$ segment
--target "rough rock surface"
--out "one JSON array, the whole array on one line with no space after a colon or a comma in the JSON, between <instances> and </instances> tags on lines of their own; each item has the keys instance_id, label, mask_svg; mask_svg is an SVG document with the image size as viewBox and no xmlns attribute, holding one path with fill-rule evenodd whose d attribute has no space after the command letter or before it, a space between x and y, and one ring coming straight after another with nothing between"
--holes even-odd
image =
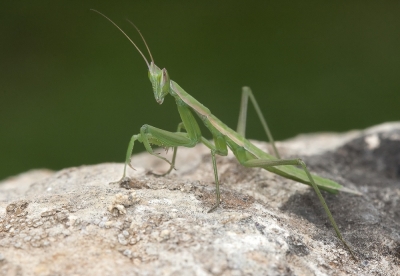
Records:
<instances>
[{"instance_id":1,"label":"rough rock surface","mask_svg":"<svg viewBox=\"0 0 400 276\"><path fill-rule=\"evenodd\" d=\"M120 178L123 164L104 164L69 168L56 172L45 170L30 171L0 182L0 275L396 275L400 275L400 123L388 123L362 131L354 131L342 134L326 133L300 136L277 144L284 157L302 157L313 172L335 180L347 187L362 192L363 196L342 193L337 195L323 194L345 238L354 250L360 260L354 261L335 235L313 191L307 186L279 177L261 169L250 169L240 166L232 155L217 159L222 189L222 206L212 213L206 212L215 202L213 171L209 151L201 145L193 149L178 149L177 170L165 177L156 177L149 173L149 169L155 172L165 171L169 166L146 153L132 157L132 165L136 170L128 170L133 180L124 187L109 183ZM265 150L268 144L257 142Z\"/></svg>"}]
</instances>

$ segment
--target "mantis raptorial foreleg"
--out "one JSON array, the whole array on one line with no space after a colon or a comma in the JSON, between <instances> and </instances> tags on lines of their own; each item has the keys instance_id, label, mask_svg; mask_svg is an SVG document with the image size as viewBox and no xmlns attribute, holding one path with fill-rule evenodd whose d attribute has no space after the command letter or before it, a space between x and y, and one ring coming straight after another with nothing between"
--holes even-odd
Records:
<instances>
[{"instance_id":1,"label":"mantis raptorial foreleg","mask_svg":"<svg viewBox=\"0 0 400 276\"><path fill-rule=\"evenodd\" d=\"M126 156L123 174L122 179L116 182L123 180L126 176L126 169L130 162L133 149L135 141L143 143L147 152L165 161L171 165L171 171L174 167L174 164L163 157L158 155L152 149L151 144L166 147L176 147L180 146L189 147L194 147L198 142L199 138L192 136L188 133L184 132L171 132L159 129L148 125L144 125L141 129L140 134L135 135L134 134L130 140L127 151Z\"/></svg>"},{"instance_id":2,"label":"mantis raptorial foreleg","mask_svg":"<svg viewBox=\"0 0 400 276\"><path fill-rule=\"evenodd\" d=\"M122 181L126 176L126 169L130 162L131 156L135 141L142 142L149 153L169 163L171 166L170 170L174 168L174 164L165 158L154 153L150 144L166 147L179 147L177 146L194 147L200 140L201 136L201 132L195 118L186 105L180 105L177 103L179 112L183 120L181 124L189 126L185 128L187 132L170 132L148 125L144 125L141 127L140 134L133 135L129 143L126 155L124 169L122 178L118 182Z\"/></svg>"},{"instance_id":3,"label":"mantis raptorial foreleg","mask_svg":"<svg viewBox=\"0 0 400 276\"><path fill-rule=\"evenodd\" d=\"M170 168L165 173L159 174L152 173L153 175L158 176L163 176L167 175L175 168L175 164L176 158L178 147L176 146L174 147L173 148L173 155L170 164ZM182 122L180 123L179 123L177 128L177 132L181 132L182 128L184 128L184 126Z\"/></svg>"}]
</instances>

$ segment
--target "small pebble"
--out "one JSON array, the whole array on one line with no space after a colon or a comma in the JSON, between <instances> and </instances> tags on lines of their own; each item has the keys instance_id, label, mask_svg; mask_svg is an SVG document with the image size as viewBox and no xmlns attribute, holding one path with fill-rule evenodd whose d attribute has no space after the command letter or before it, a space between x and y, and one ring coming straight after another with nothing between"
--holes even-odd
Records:
<instances>
[{"instance_id":1,"label":"small pebble","mask_svg":"<svg viewBox=\"0 0 400 276\"><path fill-rule=\"evenodd\" d=\"M160 237L164 239L168 239L170 235L170 231L167 229L165 229L161 231L160 236Z\"/></svg>"},{"instance_id":2,"label":"small pebble","mask_svg":"<svg viewBox=\"0 0 400 276\"><path fill-rule=\"evenodd\" d=\"M141 260L137 258L133 259L134 266L135 265L137 266L141 264Z\"/></svg>"},{"instance_id":3,"label":"small pebble","mask_svg":"<svg viewBox=\"0 0 400 276\"><path fill-rule=\"evenodd\" d=\"M123 251L123 255L124 255L130 258L132 257L132 251L128 249L127 249Z\"/></svg>"},{"instance_id":4,"label":"small pebble","mask_svg":"<svg viewBox=\"0 0 400 276\"><path fill-rule=\"evenodd\" d=\"M129 242L125 239L124 235L120 234L118 234L118 239L119 243L123 245L127 245L128 243Z\"/></svg>"},{"instance_id":5,"label":"small pebble","mask_svg":"<svg viewBox=\"0 0 400 276\"><path fill-rule=\"evenodd\" d=\"M137 243L137 239L134 237L130 239L129 244L133 245Z\"/></svg>"},{"instance_id":6,"label":"small pebble","mask_svg":"<svg viewBox=\"0 0 400 276\"><path fill-rule=\"evenodd\" d=\"M42 223L44 222L38 221L37 222L33 224L33 227L37 228L38 227L44 224Z\"/></svg>"},{"instance_id":7,"label":"small pebble","mask_svg":"<svg viewBox=\"0 0 400 276\"><path fill-rule=\"evenodd\" d=\"M42 245L45 246L49 246L50 245L50 241L46 240L42 242Z\"/></svg>"}]
</instances>

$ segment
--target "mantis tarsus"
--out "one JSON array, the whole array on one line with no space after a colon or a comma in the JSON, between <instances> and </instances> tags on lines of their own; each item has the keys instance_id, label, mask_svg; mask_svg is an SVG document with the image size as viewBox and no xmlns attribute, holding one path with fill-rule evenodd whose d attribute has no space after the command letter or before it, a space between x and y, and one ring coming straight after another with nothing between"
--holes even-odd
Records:
<instances>
[{"instance_id":1,"label":"mantis tarsus","mask_svg":"<svg viewBox=\"0 0 400 276\"><path fill-rule=\"evenodd\" d=\"M171 168L163 175L170 173L174 166L178 146L193 147L200 142L210 149L213 165L216 189L216 203L208 212L215 210L220 205L220 196L218 175L215 155L227 156L229 148L241 164L246 167L260 167L281 176L311 186L319 199L337 236L355 259L355 255L345 241L319 189L332 193L337 193L341 191L358 194L333 181L310 173L302 159L281 159L263 115L249 87L243 87L239 118L237 131L232 130L210 112L211 111L186 92L175 82L170 79L166 68L161 69L155 65L153 58L145 40L138 28L128 20L133 25L140 35L146 47L151 59L150 64L139 48L119 26L106 16L98 11L91 9L105 18L123 33L139 52L148 66L148 76L152 85L155 99L159 104L163 103L165 97L169 94L175 99L180 117L182 121L178 126L177 132L171 132L148 125L142 125L139 134L132 136L129 143L122 178L115 183L126 182L126 170L130 162L131 156L135 141L142 142L147 152L169 163ZM249 97L253 104L264 129L273 148L275 157L258 148L245 138L245 132L247 108ZM171 161L153 152L151 145L174 148L173 156ZM213 138L214 144L203 137L194 115L195 113L210 132Z\"/></svg>"}]
</instances>

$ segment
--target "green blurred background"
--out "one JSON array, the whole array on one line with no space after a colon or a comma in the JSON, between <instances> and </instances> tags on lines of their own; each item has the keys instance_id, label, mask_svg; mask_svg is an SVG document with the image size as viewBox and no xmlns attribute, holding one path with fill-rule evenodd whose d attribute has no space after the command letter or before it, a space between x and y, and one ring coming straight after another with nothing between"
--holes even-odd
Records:
<instances>
[{"instance_id":1,"label":"green blurred background","mask_svg":"<svg viewBox=\"0 0 400 276\"><path fill-rule=\"evenodd\" d=\"M65 167L104 162L123 162L129 138L145 123L169 130L175 130L179 119L173 99L168 97L161 107L154 100L144 61L123 35L107 21L88 9L93 8L106 14L124 29L144 49L139 37L124 18L129 18L139 27L146 38L158 66L167 68L172 79L206 106L223 121L235 129L239 108L241 88L245 84L251 87L264 111L273 133L278 140L288 138L300 133L357 129L388 121L399 120L400 92L400 1L347 1L332 3L320 1L55 1L0 1L0 179L34 168L60 169ZM266 140L255 113L250 109L247 136L258 140ZM145 150L141 144L137 144L135 152Z\"/></svg>"}]
</instances>

